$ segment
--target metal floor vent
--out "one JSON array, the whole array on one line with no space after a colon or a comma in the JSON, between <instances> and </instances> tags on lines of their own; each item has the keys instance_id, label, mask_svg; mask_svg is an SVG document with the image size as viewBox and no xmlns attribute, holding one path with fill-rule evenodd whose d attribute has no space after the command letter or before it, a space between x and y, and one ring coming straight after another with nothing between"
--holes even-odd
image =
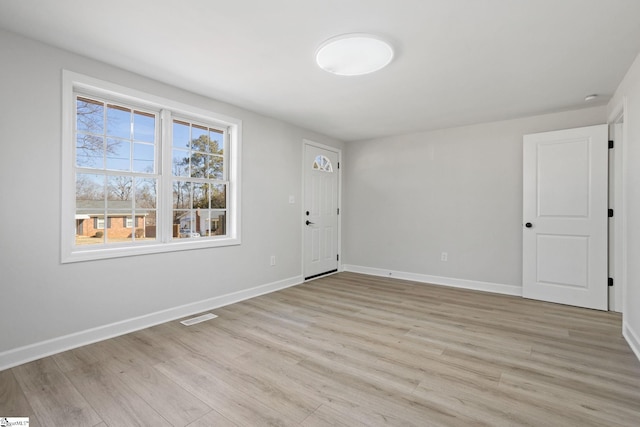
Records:
<instances>
[{"instance_id":1,"label":"metal floor vent","mask_svg":"<svg viewBox=\"0 0 640 427\"><path fill-rule=\"evenodd\" d=\"M190 326L199 323L212 319L217 318L218 316L211 313L207 313L193 318L181 321L180 323L186 326Z\"/></svg>"}]
</instances>

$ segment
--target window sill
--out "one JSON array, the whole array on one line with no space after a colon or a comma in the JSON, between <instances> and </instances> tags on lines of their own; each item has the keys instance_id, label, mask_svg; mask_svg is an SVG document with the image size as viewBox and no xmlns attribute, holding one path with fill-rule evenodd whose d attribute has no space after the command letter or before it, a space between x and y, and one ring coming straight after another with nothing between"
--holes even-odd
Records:
<instances>
[{"instance_id":1,"label":"window sill","mask_svg":"<svg viewBox=\"0 0 640 427\"><path fill-rule=\"evenodd\" d=\"M240 238L224 237L222 238L201 238L181 239L167 243L147 243L122 245L110 247L90 248L76 248L68 253L63 253L60 262L64 264L69 263L107 259L162 253L211 248L240 245Z\"/></svg>"}]
</instances>

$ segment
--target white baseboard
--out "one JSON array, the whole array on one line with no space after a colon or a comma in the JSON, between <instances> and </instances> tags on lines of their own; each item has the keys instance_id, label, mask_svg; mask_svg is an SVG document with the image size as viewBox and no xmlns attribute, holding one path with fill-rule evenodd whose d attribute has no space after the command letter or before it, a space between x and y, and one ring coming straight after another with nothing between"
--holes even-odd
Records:
<instances>
[{"instance_id":1,"label":"white baseboard","mask_svg":"<svg viewBox=\"0 0 640 427\"><path fill-rule=\"evenodd\" d=\"M13 349L0 353L0 371L61 352L149 327L231 304L293 286L304 283L302 275L220 296L188 304L113 323Z\"/></svg>"},{"instance_id":2,"label":"white baseboard","mask_svg":"<svg viewBox=\"0 0 640 427\"><path fill-rule=\"evenodd\" d=\"M342 271L346 271L371 275L385 277L407 280L424 283L467 289L510 295L522 296L522 290L521 286L501 284L496 283L475 281L445 277L420 274L416 273L405 272L345 264Z\"/></svg>"},{"instance_id":3,"label":"white baseboard","mask_svg":"<svg viewBox=\"0 0 640 427\"><path fill-rule=\"evenodd\" d=\"M623 321L623 326L622 330L623 336L626 340L629 345L639 361L640 361L640 334L634 332L629 325L629 324Z\"/></svg>"}]
</instances>

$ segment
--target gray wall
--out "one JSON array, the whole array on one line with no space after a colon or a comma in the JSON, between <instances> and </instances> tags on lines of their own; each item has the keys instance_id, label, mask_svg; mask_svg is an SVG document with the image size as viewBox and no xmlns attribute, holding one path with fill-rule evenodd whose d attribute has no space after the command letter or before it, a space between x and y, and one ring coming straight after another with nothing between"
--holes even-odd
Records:
<instances>
[{"instance_id":1,"label":"gray wall","mask_svg":"<svg viewBox=\"0 0 640 427\"><path fill-rule=\"evenodd\" d=\"M274 282L302 280L301 249L301 170L303 138L342 148L341 142L293 126L141 77L107 65L4 32L0 31L0 147L0 252L0 354L21 347L169 309ZM60 257L61 144L68 141L61 141L61 73L63 68L163 97L238 118L243 121L242 214L242 245L238 246L140 256L61 265ZM269 266L270 255L277 255L277 266ZM289 195L295 195L296 204L289 204Z\"/></svg>"},{"instance_id":2,"label":"gray wall","mask_svg":"<svg viewBox=\"0 0 640 427\"><path fill-rule=\"evenodd\" d=\"M352 143L348 143L345 151L343 241L344 261L348 270L361 271L366 267L392 271L410 278L417 274L444 278L444 284L454 284L457 279L518 287L522 285L522 138L524 134L606 123L606 106L552 114ZM448 262L441 261L441 252L448 252ZM490 286L483 289L496 290L500 287Z\"/></svg>"}]
</instances>

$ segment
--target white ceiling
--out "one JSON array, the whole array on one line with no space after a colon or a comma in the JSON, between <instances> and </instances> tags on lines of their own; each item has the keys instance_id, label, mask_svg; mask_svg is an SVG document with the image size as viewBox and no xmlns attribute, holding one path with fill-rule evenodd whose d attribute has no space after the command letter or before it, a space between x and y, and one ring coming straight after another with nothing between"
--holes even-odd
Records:
<instances>
[{"instance_id":1,"label":"white ceiling","mask_svg":"<svg viewBox=\"0 0 640 427\"><path fill-rule=\"evenodd\" d=\"M107 0L0 0L0 27L167 83L347 141L525 116L602 104L608 100L640 50L640 0L224 0ZM396 57L390 66L376 73L358 77L339 77L320 70L313 61L316 48L327 38L350 32L370 32L387 38L396 47ZM602 95L594 102L584 103L584 97L592 92Z\"/></svg>"}]
</instances>

